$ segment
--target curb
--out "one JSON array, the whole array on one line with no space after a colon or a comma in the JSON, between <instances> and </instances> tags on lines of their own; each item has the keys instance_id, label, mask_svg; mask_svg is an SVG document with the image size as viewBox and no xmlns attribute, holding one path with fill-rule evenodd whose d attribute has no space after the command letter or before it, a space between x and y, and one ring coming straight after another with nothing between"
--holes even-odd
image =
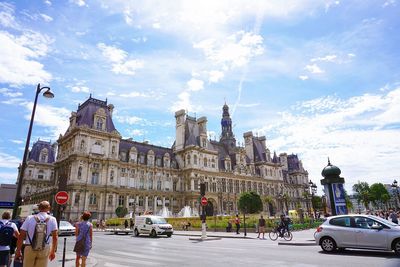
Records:
<instances>
[{"instance_id":1,"label":"curb","mask_svg":"<svg viewBox=\"0 0 400 267\"><path fill-rule=\"evenodd\" d=\"M220 238L224 238L241 239L256 239L256 238L245 236L247 237L241 236L225 236L211 235L207 235L207 237ZM175 233L172 235L182 236L197 237L201 237L201 235L197 234L187 234L179 233Z\"/></svg>"},{"instance_id":2,"label":"curb","mask_svg":"<svg viewBox=\"0 0 400 267\"><path fill-rule=\"evenodd\" d=\"M200 237L189 237L189 240L198 241L202 242L203 241L210 241L221 240L221 237L212 237L208 236L204 239Z\"/></svg>"},{"instance_id":3,"label":"curb","mask_svg":"<svg viewBox=\"0 0 400 267\"><path fill-rule=\"evenodd\" d=\"M295 246L317 246L317 244L316 243L306 242L278 242L278 245Z\"/></svg>"}]
</instances>

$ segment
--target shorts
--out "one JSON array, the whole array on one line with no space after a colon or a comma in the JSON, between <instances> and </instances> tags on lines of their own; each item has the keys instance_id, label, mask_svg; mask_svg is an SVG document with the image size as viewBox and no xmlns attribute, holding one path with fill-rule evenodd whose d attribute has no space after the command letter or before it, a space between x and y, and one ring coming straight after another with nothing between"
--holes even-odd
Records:
<instances>
[{"instance_id":1,"label":"shorts","mask_svg":"<svg viewBox=\"0 0 400 267\"><path fill-rule=\"evenodd\" d=\"M260 232L264 233L265 231L265 227L263 226L259 226L259 230L258 228L259 232Z\"/></svg>"},{"instance_id":2,"label":"shorts","mask_svg":"<svg viewBox=\"0 0 400 267\"><path fill-rule=\"evenodd\" d=\"M9 255L10 251L8 250L3 250L5 251L0 251L0 265L4 265L8 266L9 259Z\"/></svg>"}]
</instances>

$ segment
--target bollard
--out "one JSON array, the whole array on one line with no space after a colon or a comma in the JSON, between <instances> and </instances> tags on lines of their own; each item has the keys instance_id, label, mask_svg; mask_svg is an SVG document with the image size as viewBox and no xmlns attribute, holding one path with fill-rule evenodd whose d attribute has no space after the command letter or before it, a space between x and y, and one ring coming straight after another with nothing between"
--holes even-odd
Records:
<instances>
[{"instance_id":1,"label":"bollard","mask_svg":"<svg viewBox=\"0 0 400 267\"><path fill-rule=\"evenodd\" d=\"M66 247L66 238L64 238L64 245L63 252L62 263L62 267L65 267L65 261Z\"/></svg>"}]
</instances>

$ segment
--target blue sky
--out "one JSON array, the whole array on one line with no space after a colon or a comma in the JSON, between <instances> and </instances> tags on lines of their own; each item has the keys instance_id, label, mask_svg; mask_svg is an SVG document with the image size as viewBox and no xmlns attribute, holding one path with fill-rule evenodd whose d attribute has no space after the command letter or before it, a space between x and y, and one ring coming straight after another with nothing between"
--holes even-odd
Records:
<instances>
[{"instance_id":1,"label":"blue sky","mask_svg":"<svg viewBox=\"0 0 400 267\"><path fill-rule=\"evenodd\" d=\"M174 139L174 111L184 108L193 116L207 116L210 138L219 138L222 107L225 101L230 107L237 141L243 143L243 133L250 130L257 135L266 135L267 145L271 151L297 153L301 158L312 179L317 182L329 156L333 164L341 168L348 189L358 181L391 183L398 175L400 168L400 65L400 18L400 1L314 1L308 0L286 1L131 1L117 0L103 1L10 1L0 2L0 123L0 183L15 182L19 163L22 157L37 82L51 87L56 96L51 100L40 97L31 141L40 139L55 141L66 129L70 113L91 94L96 98L106 100L115 105L114 122L121 135L139 141L147 140L154 144L170 147Z\"/></svg>"}]
</instances>

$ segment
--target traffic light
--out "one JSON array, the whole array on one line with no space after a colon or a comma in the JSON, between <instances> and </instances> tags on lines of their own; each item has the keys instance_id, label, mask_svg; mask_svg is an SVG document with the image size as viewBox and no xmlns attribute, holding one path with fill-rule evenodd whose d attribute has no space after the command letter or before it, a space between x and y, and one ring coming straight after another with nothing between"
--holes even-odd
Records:
<instances>
[{"instance_id":1,"label":"traffic light","mask_svg":"<svg viewBox=\"0 0 400 267\"><path fill-rule=\"evenodd\" d=\"M205 183L200 183L200 194L201 196L205 196L205 192L206 188L205 187Z\"/></svg>"}]
</instances>

